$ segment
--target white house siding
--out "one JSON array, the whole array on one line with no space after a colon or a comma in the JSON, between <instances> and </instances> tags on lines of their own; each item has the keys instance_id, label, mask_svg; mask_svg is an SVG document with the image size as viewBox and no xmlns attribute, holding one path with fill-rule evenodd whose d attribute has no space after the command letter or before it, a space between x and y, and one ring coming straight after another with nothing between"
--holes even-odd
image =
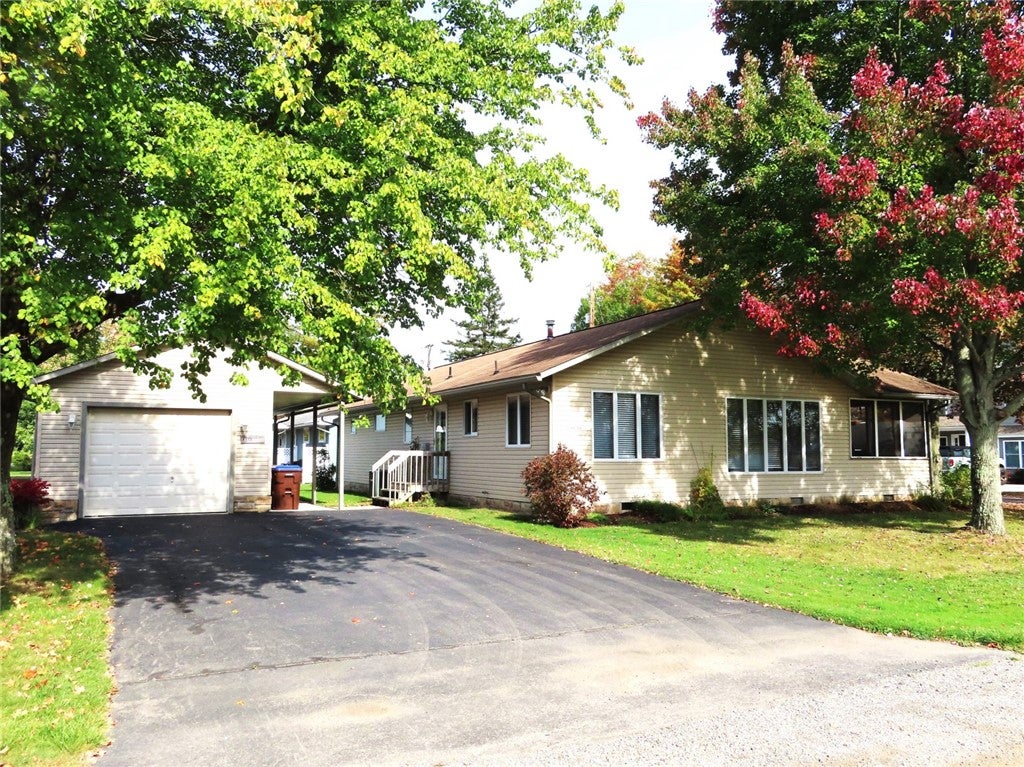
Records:
<instances>
[{"instance_id":1,"label":"white house siding","mask_svg":"<svg viewBox=\"0 0 1024 767\"><path fill-rule=\"evenodd\" d=\"M522 392L520 388L486 393L471 397L458 395L442 400L448 411L447 448L450 453L450 495L463 500L513 508L525 504L520 472L532 458L549 453L548 424L548 403L537 397L531 397L531 438L529 447L506 447L506 400L509 393ZM386 430L381 432L374 430L374 415L370 413L370 426L357 428L356 432L346 434L345 455L345 481L347 487L366 491L370 467L389 450L408 449L404 442L404 413L392 413L386 417ZM434 438L434 408L417 407L413 409L413 433L423 446ZM464 435L464 401L475 398L478 403L478 432L476 436Z\"/></svg>"},{"instance_id":2,"label":"white house siding","mask_svg":"<svg viewBox=\"0 0 1024 767\"><path fill-rule=\"evenodd\" d=\"M39 414L37 418L36 457L34 473L50 483L55 509L62 514L76 513L80 487L80 460L83 430L88 428L88 408L94 407L165 408L230 411L231 416L231 497L233 510L266 511L270 508L269 482L273 443L273 398L275 390L316 393L316 389L304 384L294 387L283 387L280 375L272 370L253 367L246 372L248 386L233 385L229 379L236 370L221 360L215 360L202 386L208 400L204 404L193 397L185 382L176 375L169 389L150 389L148 378L137 376L115 359L60 376L52 382L52 392L61 412ZM186 351L174 350L159 355L155 361L175 372L188 357ZM70 429L67 422L72 414L76 417L76 426ZM241 440L244 426L246 441Z\"/></svg>"},{"instance_id":3,"label":"white house siding","mask_svg":"<svg viewBox=\"0 0 1024 767\"><path fill-rule=\"evenodd\" d=\"M680 335L679 328L670 326L554 376L552 443L562 442L590 461L603 493L602 502L613 506L643 497L683 502L688 496L690 482L700 466L710 465L723 499L733 502L801 497L810 502L848 497L858 499L906 496L929 483L928 459L850 458L849 399L863 396L833 378L817 373L809 361L779 357L767 336L741 331L720 332L705 338L692 334ZM822 471L805 473L731 473L726 466L726 399L731 397L816 400L821 403ZM662 394L662 458L655 460L592 460L592 392L611 390Z\"/></svg>"}]
</instances>

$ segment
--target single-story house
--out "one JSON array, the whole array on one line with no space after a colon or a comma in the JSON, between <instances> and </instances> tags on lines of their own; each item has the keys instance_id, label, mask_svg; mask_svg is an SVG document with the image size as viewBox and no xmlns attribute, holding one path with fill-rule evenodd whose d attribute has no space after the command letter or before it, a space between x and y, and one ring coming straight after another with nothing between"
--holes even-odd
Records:
<instances>
[{"instance_id":1,"label":"single-story house","mask_svg":"<svg viewBox=\"0 0 1024 767\"><path fill-rule=\"evenodd\" d=\"M907 374L879 370L867 387L824 374L813 361L779 356L771 339L756 329L731 329L702 334L691 328L701 306L696 302L601 326L549 338L429 370L430 392L441 401L431 406L412 402L406 412L381 414L368 399L348 406L350 417L368 416L345 437L345 485L390 501L415 489L439 491L466 502L514 509L526 505L520 473L529 461L564 444L589 462L601 491L601 505L613 511L639 498L686 502L691 481L700 467L710 467L724 501L740 503L766 499L788 502L907 497L930 484L932 427L942 404L956 393ZM420 460L420 467L408 470L406 464ZM426 460L414 456L429 450Z\"/></svg>"},{"instance_id":2,"label":"single-story house","mask_svg":"<svg viewBox=\"0 0 1024 767\"><path fill-rule=\"evenodd\" d=\"M275 456L277 414L325 403L332 390L322 375L278 355L267 353L268 368L251 365L241 370L228 364L224 355L212 361L209 374L203 379L204 403L195 398L182 377L176 374L167 388L151 388L148 377L136 375L111 354L39 376L35 381L48 384L60 411L37 414L33 474L50 482L51 515L61 518L270 510L271 504L271 469ZM189 350L167 350L153 360L174 372L191 356ZM284 366L299 373L299 384L289 386L273 366ZM240 373L248 383L237 383Z\"/></svg>"}]
</instances>

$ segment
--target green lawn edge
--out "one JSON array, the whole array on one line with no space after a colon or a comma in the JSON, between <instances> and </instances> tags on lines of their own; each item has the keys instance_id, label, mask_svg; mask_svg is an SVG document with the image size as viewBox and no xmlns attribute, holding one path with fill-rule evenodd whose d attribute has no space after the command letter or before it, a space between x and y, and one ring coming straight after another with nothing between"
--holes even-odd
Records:
<instances>
[{"instance_id":1,"label":"green lawn edge","mask_svg":"<svg viewBox=\"0 0 1024 767\"><path fill-rule=\"evenodd\" d=\"M699 522L607 524L566 530L541 524L520 516L494 510L434 506L409 510L479 526L571 550L746 600L877 633L892 634L971 645L985 645L1024 652L1024 519L1020 513L1007 514L1008 536L1001 539L964 530L961 516L920 511L812 517L774 516L765 518Z\"/></svg>"},{"instance_id":2,"label":"green lawn edge","mask_svg":"<svg viewBox=\"0 0 1024 767\"><path fill-rule=\"evenodd\" d=\"M0 741L0 763L28 767L60 767L83 764L86 756L108 743L109 707L114 685L109 665L112 594L110 566L99 538L44 529L19 532L19 559L14 573L0 600Z\"/></svg>"}]
</instances>

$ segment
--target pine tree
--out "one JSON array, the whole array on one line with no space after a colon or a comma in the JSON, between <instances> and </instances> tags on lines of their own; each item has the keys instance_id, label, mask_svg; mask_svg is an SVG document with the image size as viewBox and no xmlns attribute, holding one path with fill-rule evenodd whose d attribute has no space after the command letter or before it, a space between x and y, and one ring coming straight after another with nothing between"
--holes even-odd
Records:
<instances>
[{"instance_id":1,"label":"pine tree","mask_svg":"<svg viewBox=\"0 0 1024 767\"><path fill-rule=\"evenodd\" d=\"M513 320L503 317L504 301L492 275L488 274L480 279L481 295L479 309L469 309L467 319L456 322L461 337L444 342L448 349L448 362L456 362L508 348L521 342L521 335L510 332Z\"/></svg>"}]
</instances>

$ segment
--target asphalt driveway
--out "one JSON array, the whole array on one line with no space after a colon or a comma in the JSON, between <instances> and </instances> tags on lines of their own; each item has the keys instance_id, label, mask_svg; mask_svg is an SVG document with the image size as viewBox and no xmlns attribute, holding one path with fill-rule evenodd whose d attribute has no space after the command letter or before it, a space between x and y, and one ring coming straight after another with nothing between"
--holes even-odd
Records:
<instances>
[{"instance_id":1,"label":"asphalt driveway","mask_svg":"<svg viewBox=\"0 0 1024 767\"><path fill-rule=\"evenodd\" d=\"M1024 763L1024 729L1019 714L1024 664L999 651L875 636L740 601L535 543L414 513L379 509L196 517L130 518L78 523L74 528L101 536L117 569L113 656L117 687L112 744L99 766L234 765L465 764L1011 764Z\"/></svg>"}]
</instances>

